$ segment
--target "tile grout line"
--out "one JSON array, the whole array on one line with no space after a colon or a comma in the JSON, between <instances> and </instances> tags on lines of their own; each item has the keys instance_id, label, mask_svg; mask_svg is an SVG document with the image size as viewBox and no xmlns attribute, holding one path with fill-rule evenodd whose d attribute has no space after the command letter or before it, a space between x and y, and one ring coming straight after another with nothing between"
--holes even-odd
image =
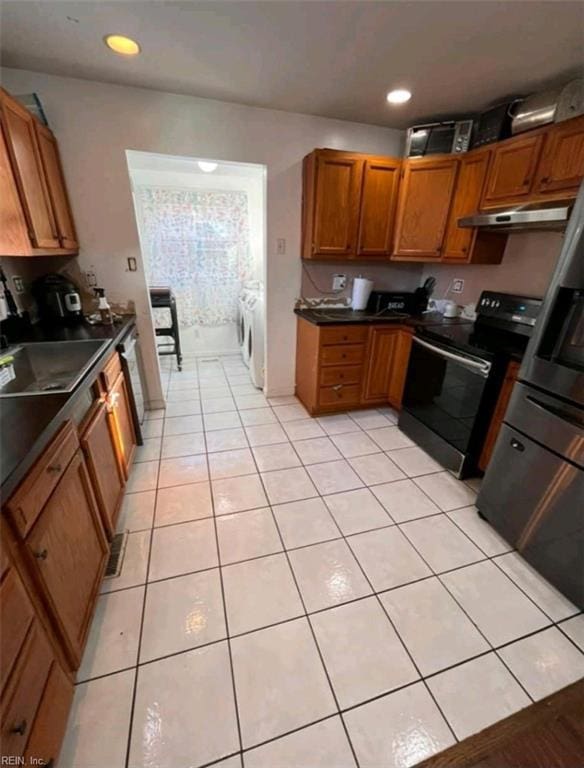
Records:
<instances>
[{"instance_id":1,"label":"tile grout line","mask_svg":"<svg viewBox=\"0 0 584 768\"><path fill-rule=\"evenodd\" d=\"M138 638L138 646L136 652L136 662L130 711L129 724L126 749L125 766L129 768L132 738L132 733L134 725L134 721L135 707L138 687L139 669L139 665L147 597L148 591L148 580L154 533L154 526L156 511L156 505L158 494L158 484L161 468L161 462L159 458L157 470L157 481L154 496L154 507L152 519L152 526L149 534L148 555L146 561L146 581L144 587L144 591L142 605ZM160 452L162 449L162 440L160 446Z\"/></svg>"},{"instance_id":2,"label":"tile grout line","mask_svg":"<svg viewBox=\"0 0 584 768\"><path fill-rule=\"evenodd\" d=\"M342 716L338 699L335 691L319 645L306 606L304 599L299 586L288 554L286 550L283 537L271 504L270 498L257 464L253 451L251 451L252 457L258 471L258 476L268 503L272 519L279 537L287 562L290 574L294 582L304 613L304 617L306 620L314 643L326 678L331 692L332 697L342 724L355 764L359 768L359 763L355 749L352 743L348 729Z\"/></svg>"}]
</instances>

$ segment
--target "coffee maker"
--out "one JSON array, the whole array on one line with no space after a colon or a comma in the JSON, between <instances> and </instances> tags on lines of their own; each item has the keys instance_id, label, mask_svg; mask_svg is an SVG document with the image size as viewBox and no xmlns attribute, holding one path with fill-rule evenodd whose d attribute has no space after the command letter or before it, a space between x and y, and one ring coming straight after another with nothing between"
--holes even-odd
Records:
<instances>
[{"instance_id":1,"label":"coffee maker","mask_svg":"<svg viewBox=\"0 0 584 768\"><path fill-rule=\"evenodd\" d=\"M54 325L62 325L75 324L82 321L83 317L80 295L74 283L62 275L54 273L46 275L34 281L32 285L32 293L38 307L40 321Z\"/></svg>"}]
</instances>

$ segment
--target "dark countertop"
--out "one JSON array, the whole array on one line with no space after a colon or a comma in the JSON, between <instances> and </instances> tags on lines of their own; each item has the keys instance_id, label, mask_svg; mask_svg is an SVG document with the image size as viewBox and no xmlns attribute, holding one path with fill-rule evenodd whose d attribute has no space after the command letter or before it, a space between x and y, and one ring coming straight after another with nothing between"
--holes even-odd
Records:
<instances>
[{"instance_id":1,"label":"dark countertop","mask_svg":"<svg viewBox=\"0 0 584 768\"><path fill-rule=\"evenodd\" d=\"M43 394L0 398L0 483L3 502L12 493L66 419L69 418L80 398L96 380L105 360L135 324L135 316L124 316L123 321L112 326L94 326L84 323L76 326L61 328L48 328L37 325L12 343L70 340L99 339L109 340L98 358L72 392L59 394Z\"/></svg>"},{"instance_id":2,"label":"dark countertop","mask_svg":"<svg viewBox=\"0 0 584 768\"><path fill-rule=\"evenodd\" d=\"M442 314L435 312L418 315L403 316L397 313L372 313L365 310L361 311L339 308L331 309L294 309L295 314L300 317L315 325L364 324L397 324L413 327L425 325L452 325L473 322L466 318L444 318Z\"/></svg>"}]
</instances>

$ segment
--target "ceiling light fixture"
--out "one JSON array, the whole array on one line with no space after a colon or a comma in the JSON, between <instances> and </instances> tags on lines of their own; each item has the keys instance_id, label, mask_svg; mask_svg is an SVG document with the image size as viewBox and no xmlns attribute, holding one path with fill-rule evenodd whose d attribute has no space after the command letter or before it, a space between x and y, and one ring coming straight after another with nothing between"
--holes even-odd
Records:
<instances>
[{"instance_id":1,"label":"ceiling light fixture","mask_svg":"<svg viewBox=\"0 0 584 768\"><path fill-rule=\"evenodd\" d=\"M216 170L219 164L215 162L203 161L198 161L198 166L202 171L206 173L210 173Z\"/></svg>"},{"instance_id":2,"label":"ceiling light fixture","mask_svg":"<svg viewBox=\"0 0 584 768\"><path fill-rule=\"evenodd\" d=\"M403 104L410 100L412 96L411 92L406 89L396 89L389 92L386 97L387 101L391 104Z\"/></svg>"},{"instance_id":3,"label":"ceiling light fixture","mask_svg":"<svg viewBox=\"0 0 584 768\"><path fill-rule=\"evenodd\" d=\"M140 45L132 39L123 35L115 34L111 34L104 37L105 44L113 51L118 54L125 56L133 56L138 55L141 51Z\"/></svg>"}]
</instances>

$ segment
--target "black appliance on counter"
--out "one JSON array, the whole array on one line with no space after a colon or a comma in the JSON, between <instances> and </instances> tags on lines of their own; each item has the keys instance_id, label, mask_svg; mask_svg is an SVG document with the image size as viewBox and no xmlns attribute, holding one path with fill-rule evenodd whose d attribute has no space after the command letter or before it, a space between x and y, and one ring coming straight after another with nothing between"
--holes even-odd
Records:
<instances>
[{"instance_id":1,"label":"black appliance on counter","mask_svg":"<svg viewBox=\"0 0 584 768\"><path fill-rule=\"evenodd\" d=\"M145 379L139 341L139 334L137 328L133 327L129 333L123 338L117 348L120 355L122 367L128 386L128 393L131 414L138 445L143 445L142 425L145 413L144 383Z\"/></svg>"},{"instance_id":2,"label":"black appliance on counter","mask_svg":"<svg viewBox=\"0 0 584 768\"><path fill-rule=\"evenodd\" d=\"M505 139L511 136L511 125L514 114L514 109L523 100L519 98L512 101L499 104L494 106L480 114L476 120L472 143L472 148L478 147Z\"/></svg>"},{"instance_id":3,"label":"black appliance on counter","mask_svg":"<svg viewBox=\"0 0 584 768\"><path fill-rule=\"evenodd\" d=\"M566 232L562 251L543 304L537 325L529 343L499 436L477 500L479 511L524 558L578 606L584 610L584 183L580 189Z\"/></svg>"},{"instance_id":4,"label":"black appliance on counter","mask_svg":"<svg viewBox=\"0 0 584 768\"><path fill-rule=\"evenodd\" d=\"M79 293L75 285L67 278L57 273L46 275L35 280L32 285L32 294L37 304L41 321L52 325L60 325L75 324L83 320L82 307Z\"/></svg>"},{"instance_id":5,"label":"black appliance on counter","mask_svg":"<svg viewBox=\"0 0 584 768\"><path fill-rule=\"evenodd\" d=\"M413 340L399 420L399 427L421 447L462 479L479 473L478 461L509 360L524 353L541 305L541 299L484 291L478 301L476 322L417 326Z\"/></svg>"},{"instance_id":6,"label":"black appliance on counter","mask_svg":"<svg viewBox=\"0 0 584 768\"><path fill-rule=\"evenodd\" d=\"M420 315L427 310L428 302L436 282L435 277L428 277L422 286L418 287L414 292L382 291L372 291L367 305L367 311L371 313L382 313L388 311L410 315Z\"/></svg>"}]
</instances>

